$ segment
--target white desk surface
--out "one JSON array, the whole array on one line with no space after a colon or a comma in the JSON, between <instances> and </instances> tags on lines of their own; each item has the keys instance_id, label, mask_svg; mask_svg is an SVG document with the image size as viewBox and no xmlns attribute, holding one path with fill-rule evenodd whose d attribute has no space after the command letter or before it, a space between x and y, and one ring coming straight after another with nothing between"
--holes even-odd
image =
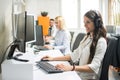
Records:
<instances>
[{"instance_id":1,"label":"white desk surface","mask_svg":"<svg viewBox=\"0 0 120 80\"><path fill-rule=\"evenodd\" d=\"M57 73L49 74L44 71L45 70L39 69L37 69L39 68L35 66L36 63L35 62L40 60L43 56L48 55L49 55L53 57L58 56L62 56L61 52L58 50L50 50L37 52L36 54L32 53L34 52L33 49L27 48L27 52L18 58L28 59L30 61L26 63L25 62L21 62L13 60L9 60L8 62L8 60L4 61L4 64L12 63L13 64L22 64L20 63L25 64L33 64L33 80L82 80L80 78L75 71L68 71L61 73ZM54 65L59 64L59 63L68 64L68 65L70 64L66 61L50 61L48 62ZM17 53L19 53L18 51Z\"/></svg>"}]
</instances>

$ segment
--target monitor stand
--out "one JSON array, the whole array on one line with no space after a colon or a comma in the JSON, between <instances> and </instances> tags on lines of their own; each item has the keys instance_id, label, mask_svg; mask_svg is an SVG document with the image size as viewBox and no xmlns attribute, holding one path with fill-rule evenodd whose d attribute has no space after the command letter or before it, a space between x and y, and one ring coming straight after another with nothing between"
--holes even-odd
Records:
<instances>
[{"instance_id":1,"label":"monitor stand","mask_svg":"<svg viewBox=\"0 0 120 80\"><path fill-rule=\"evenodd\" d=\"M13 59L18 61L27 62L30 60L23 59L19 59L18 56L13 57L14 52L16 47L18 47L18 45L14 45L16 44L12 45L8 54L7 58L8 60Z\"/></svg>"},{"instance_id":2,"label":"monitor stand","mask_svg":"<svg viewBox=\"0 0 120 80\"><path fill-rule=\"evenodd\" d=\"M14 44L14 46L13 44L10 48L10 50L8 54L7 59L12 59L13 57L14 52L16 47L18 46Z\"/></svg>"}]
</instances>

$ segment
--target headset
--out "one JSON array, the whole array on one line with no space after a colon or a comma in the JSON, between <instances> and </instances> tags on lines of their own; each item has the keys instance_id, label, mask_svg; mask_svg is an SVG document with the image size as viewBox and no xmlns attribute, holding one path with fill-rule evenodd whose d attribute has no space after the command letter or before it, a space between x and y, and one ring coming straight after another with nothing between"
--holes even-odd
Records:
<instances>
[{"instance_id":1,"label":"headset","mask_svg":"<svg viewBox=\"0 0 120 80\"><path fill-rule=\"evenodd\" d=\"M95 15L94 24L96 28L98 28L102 27L103 23L100 16L98 11L93 10L93 11Z\"/></svg>"}]
</instances>

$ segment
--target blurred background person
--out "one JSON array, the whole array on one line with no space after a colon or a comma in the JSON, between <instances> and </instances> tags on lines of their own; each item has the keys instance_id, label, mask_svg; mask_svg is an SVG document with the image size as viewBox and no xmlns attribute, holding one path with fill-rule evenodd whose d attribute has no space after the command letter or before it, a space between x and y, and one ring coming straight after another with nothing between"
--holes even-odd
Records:
<instances>
[{"instance_id":1,"label":"blurred background person","mask_svg":"<svg viewBox=\"0 0 120 80\"><path fill-rule=\"evenodd\" d=\"M64 54L71 52L70 51L70 37L71 39L70 33L64 28L66 28L65 23L65 22L62 16L57 16L55 19L56 28L58 29L54 38L54 40L55 40L53 45L52 46L48 45L43 46L49 49L58 49Z\"/></svg>"},{"instance_id":2,"label":"blurred background person","mask_svg":"<svg viewBox=\"0 0 120 80\"><path fill-rule=\"evenodd\" d=\"M45 37L45 43L48 44L49 44L52 39L54 39L55 36L57 31L55 24L55 20L54 19L50 19L49 25L50 24L48 32L50 32L47 34L49 35Z\"/></svg>"},{"instance_id":3,"label":"blurred background person","mask_svg":"<svg viewBox=\"0 0 120 80\"><path fill-rule=\"evenodd\" d=\"M48 24L50 24L49 29L49 36L54 37L55 37L57 30L56 28L54 19L50 19L50 23Z\"/></svg>"}]
</instances>

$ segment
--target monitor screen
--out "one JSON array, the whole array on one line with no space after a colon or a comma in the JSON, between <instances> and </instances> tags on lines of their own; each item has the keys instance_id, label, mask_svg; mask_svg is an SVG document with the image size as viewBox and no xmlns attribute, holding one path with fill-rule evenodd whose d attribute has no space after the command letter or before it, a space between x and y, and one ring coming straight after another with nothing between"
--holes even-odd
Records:
<instances>
[{"instance_id":1,"label":"monitor screen","mask_svg":"<svg viewBox=\"0 0 120 80\"><path fill-rule=\"evenodd\" d=\"M17 23L18 23L16 27L17 27L16 31L17 29L16 36L17 34L16 39L16 44L19 46L17 47L20 52L25 52L26 46L25 47L26 35L26 27L27 23L26 25L27 20L26 15L27 17L27 12L23 12L23 13L18 14L18 18Z\"/></svg>"},{"instance_id":2,"label":"monitor screen","mask_svg":"<svg viewBox=\"0 0 120 80\"><path fill-rule=\"evenodd\" d=\"M25 46L26 42L26 23L27 19L26 18L27 12L26 11L18 14L12 14L14 15L13 18L14 18L12 22L16 25L13 25L12 29L14 29L13 32L14 30L13 39L14 37L14 42L12 46L11 44L11 47L7 57L7 59L11 59L13 57L14 51L16 48L21 52L25 53L26 49L25 51L26 47L26 44Z\"/></svg>"},{"instance_id":3,"label":"monitor screen","mask_svg":"<svg viewBox=\"0 0 120 80\"><path fill-rule=\"evenodd\" d=\"M32 15L27 15L27 19L26 32L26 42L35 40L34 35L34 16Z\"/></svg>"},{"instance_id":4,"label":"monitor screen","mask_svg":"<svg viewBox=\"0 0 120 80\"><path fill-rule=\"evenodd\" d=\"M35 30L35 39L36 41L32 44L34 45L43 46L44 44L43 34L43 30L42 26L38 25L36 25Z\"/></svg>"}]
</instances>

